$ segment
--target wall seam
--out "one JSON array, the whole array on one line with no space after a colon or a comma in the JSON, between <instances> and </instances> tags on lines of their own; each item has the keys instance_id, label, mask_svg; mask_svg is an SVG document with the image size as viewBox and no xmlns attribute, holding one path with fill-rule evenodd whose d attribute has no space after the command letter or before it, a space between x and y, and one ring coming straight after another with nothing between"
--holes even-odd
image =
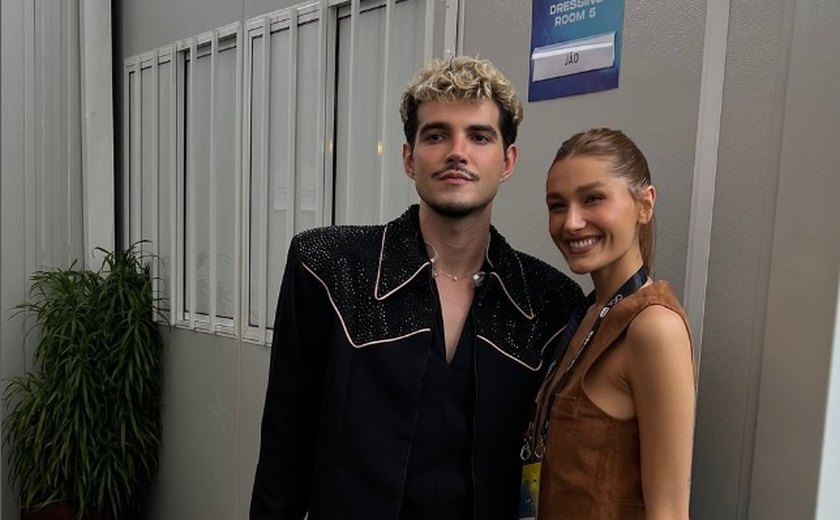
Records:
<instances>
[{"instance_id":1,"label":"wall seam","mask_svg":"<svg viewBox=\"0 0 840 520\"><path fill-rule=\"evenodd\" d=\"M684 294L684 304L692 329L698 366L700 362L702 343L705 305L711 243L715 188L720 134L728 34L730 0L720 0L708 3L705 31L694 167Z\"/></svg>"}]
</instances>

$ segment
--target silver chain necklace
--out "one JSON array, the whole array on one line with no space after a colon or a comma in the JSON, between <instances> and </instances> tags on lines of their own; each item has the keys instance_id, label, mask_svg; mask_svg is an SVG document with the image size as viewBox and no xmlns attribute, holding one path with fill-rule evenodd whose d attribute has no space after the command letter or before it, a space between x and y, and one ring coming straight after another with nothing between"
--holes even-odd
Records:
<instances>
[{"instance_id":1,"label":"silver chain necklace","mask_svg":"<svg viewBox=\"0 0 840 520\"><path fill-rule=\"evenodd\" d=\"M436 248L431 244L427 242L424 242L427 247L431 250L433 254L430 260L432 275L435 279L441 274L455 282L456 282L466 279L471 279L475 287L481 286L484 281L486 274L483 270L478 270L472 274L456 275L449 273L439 268L436 264L439 258L439 254Z\"/></svg>"}]
</instances>

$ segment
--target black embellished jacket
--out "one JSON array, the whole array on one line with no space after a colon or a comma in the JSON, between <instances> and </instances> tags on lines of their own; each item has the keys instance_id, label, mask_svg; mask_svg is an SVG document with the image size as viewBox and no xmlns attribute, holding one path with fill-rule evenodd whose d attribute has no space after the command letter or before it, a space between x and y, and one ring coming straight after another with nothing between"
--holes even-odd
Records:
<instances>
[{"instance_id":1,"label":"black embellished jacket","mask_svg":"<svg viewBox=\"0 0 840 520\"><path fill-rule=\"evenodd\" d=\"M431 279L430 261L422 252L417 205L385 226L349 226L321 228L300 233L291 243L276 313L268 384L261 433L261 443L251 505L251 520L302 520L308 510L310 520L337 519L394 520L398 517L420 396L419 392L432 342L432 327L440 310ZM579 287L566 276L541 261L513 250L496 230L491 228L484 283L476 287L470 315L475 333L472 468L474 519L517 519L520 471L519 452L530 406L542 377L544 356L574 308L584 299Z\"/></svg>"}]
</instances>

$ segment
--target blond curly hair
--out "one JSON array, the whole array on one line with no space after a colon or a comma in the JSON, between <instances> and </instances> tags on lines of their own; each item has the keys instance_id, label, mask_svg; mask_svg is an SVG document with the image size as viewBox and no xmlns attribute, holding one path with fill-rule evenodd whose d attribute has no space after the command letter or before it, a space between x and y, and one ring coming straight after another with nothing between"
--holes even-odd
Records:
<instances>
[{"instance_id":1,"label":"blond curly hair","mask_svg":"<svg viewBox=\"0 0 840 520\"><path fill-rule=\"evenodd\" d=\"M505 149L515 142L519 125L524 117L522 102L509 80L489 61L467 56L459 56L441 60L433 60L416 74L409 84L402 96L400 111L407 143L413 148L418 127L417 110L420 104L433 101L452 102L477 101L488 99L496 103L500 112L499 124Z\"/></svg>"}]
</instances>

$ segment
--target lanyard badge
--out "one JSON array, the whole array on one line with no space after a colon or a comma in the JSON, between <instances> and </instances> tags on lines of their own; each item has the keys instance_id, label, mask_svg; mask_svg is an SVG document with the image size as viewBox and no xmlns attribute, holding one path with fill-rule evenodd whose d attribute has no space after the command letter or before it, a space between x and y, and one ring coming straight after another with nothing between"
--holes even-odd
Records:
<instances>
[{"instance_id":1,"label":"lanyard badge","mask_svg":"<svg viewBox=\"0 0 840 520\"><path fill-rule=\"evenodd\" d=\"M519 520L536 520L537 508L539 493L540 478L541 462L535 462L523 465L521 485L519 513Z\"/></svg>"}]
</instances>

